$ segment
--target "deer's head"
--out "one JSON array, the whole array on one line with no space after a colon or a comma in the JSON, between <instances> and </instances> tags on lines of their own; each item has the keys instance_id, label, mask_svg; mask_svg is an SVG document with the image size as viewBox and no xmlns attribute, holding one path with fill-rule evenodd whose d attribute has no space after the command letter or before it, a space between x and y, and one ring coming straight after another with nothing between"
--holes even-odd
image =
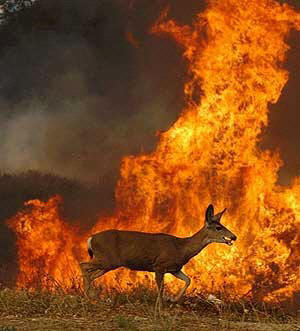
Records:
<instances>
[{"instance_id":1,"label":"deer's head","mask_svg":"<svg viewBox=\"0 0 300 331\"><path fill-rule=\"evenodd\" d=\"M220 223L221 218L223 214L226 210L226 208L221 212L215 215L214 214L214 208L212 204L210 204L207 209L206 212L205 223L205 227L207 235L207 239L209 243L215 242L218 243L224 243L228 245L232 245L232 242L236 240L237 239L236 235L235 235L224 226Z\"/></svg>"}]
</instances>

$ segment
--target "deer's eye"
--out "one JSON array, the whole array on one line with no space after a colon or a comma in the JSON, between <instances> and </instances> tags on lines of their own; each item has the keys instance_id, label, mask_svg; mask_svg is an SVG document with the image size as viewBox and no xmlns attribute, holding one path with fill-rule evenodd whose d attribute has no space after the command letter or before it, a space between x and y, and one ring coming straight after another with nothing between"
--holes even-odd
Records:
<instances>
[{"instance_id":1,"label":"deer's eye","mask_svg":"<svg viewBox=\"0 0 300 331\"><path fill-rule=\"evenodd\" d=\"M222 227L220 226L216 226L216 230L218 230L218 231L222 230Z\"/></svg>"}]
</instances>

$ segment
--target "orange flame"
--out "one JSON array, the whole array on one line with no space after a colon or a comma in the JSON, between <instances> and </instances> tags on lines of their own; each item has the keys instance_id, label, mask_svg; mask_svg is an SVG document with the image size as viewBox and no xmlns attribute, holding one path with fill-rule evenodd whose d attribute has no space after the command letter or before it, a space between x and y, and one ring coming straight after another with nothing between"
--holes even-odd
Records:
<instances>
[{"instance_id":1,"label":"orange flame","mask_svg":"<svg viewBox=\"0 0 300 331\"><path fill-rule=\"evenodd\" d=\"M186 265L185 270L193 279L191 290L214 293L223 290L232 297L239 298L249 294L256 299L273 302L291 298L300 288L300 178L295 178L291 187L282 187L276 183L278 170L282 163L279 154L260 150L257 145L261 133L268 121L268 104L277 102L289 74L281 67L288 47L285 41L291 29L300 30L300 14L286 5L281 5L273 0L210 0L206 12L200 13L192 26L179 26L173 21L160 21L152 29L153 33L170 35L184 48L184 56L189 64L189 80L185 85L187 106L178 121L166 132L162 133L156 150L151 155L127 156L122 160L121 177L116 189L117 209L115 217L102 220L87 234L80 236L77 230L60 220L57 210L57 198L50 199L46 204L36 200L26 203L32 208L16 215L9 223L16 233L18 242L20 270L18 281L18 286L28 286L41 269L66 286L70 286L70 271L78 277L78 266L76 261L85 258L85 241L90 233L110 228L129 229L152 232L165 232L183 236L191 235L203 225L205 208L212 201L218 210L226 206L229 212L224 218L224 224L238 235L238 242L232 247L212 244ZM136 281L151 285L151 278L125 269L106 274L100 281L110 288L128 289L129 284Z\"/></svg>"}]
</instances>

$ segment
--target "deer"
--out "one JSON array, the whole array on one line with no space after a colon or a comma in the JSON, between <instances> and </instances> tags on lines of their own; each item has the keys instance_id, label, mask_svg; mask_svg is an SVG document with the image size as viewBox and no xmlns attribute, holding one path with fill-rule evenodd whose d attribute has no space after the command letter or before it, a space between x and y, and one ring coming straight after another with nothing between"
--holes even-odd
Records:
<instances>
[{"instance_id":1,"label":"deer","mask_svg":"<svg viewBox=\"0 0 300 331\"><path fill-rule=\"evenodd\" d=\"M185 282L184 286L171 302L178 302L185 293L192 280L182 271L183 266L192 258L198 254L208 245L212 243L223 243L231 246L238 237L220 223L222 216L227 208L214 216L214 208L211 203L206 209L204 226L192 236L183 238L163 233L149 233L133 231L128 231L112 229L97 233L88 238L87 242L88 246L88 250L91 260L90 262L81 262L80 267L83 279L83 287L85 295L90 297L94 294L92 285L93 281L108 272L116 269L120 267L125 267L132 270L154 272L158 291L157 302L160 306L163 298L164 282L164 275L168 273Z\"/></svg>"}]
</instances>

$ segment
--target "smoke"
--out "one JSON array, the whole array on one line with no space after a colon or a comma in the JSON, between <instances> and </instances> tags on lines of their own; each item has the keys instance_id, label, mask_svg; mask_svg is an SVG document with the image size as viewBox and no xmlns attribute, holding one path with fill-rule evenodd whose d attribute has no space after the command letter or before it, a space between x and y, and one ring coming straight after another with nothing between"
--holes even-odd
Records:
<instances>
[{"instance_id":1,"label":"smoke","mask_svg":"<svg viewBox=\"0 0 300 331\"><path fill-rule=\"evenodd\" d=\"M89 3L77 0L72 2L54 1L37 1L34 6L19 13L16 19L12 19L0 30L0 69L1 109L0 136L0 163L2 171L18 172L32 169L91 182L96 181L104 177L109 178L114 186L118 175L121 157L128 154L148 153L156 146L156 131L167 129L176 119L183 106L183 95L182 91L184 66L180 53L171 43L150 35L148 31L163 7L164 3L141 6L136 6L134 2L100 1ZM141 20L141 14L147 18Z\"/></svg>"},{"instance_id":2,"label":"smoke","mask_svg":"<svg viewBox=\"0 0 300 331\"><path fill-rule=\"evenodd\" d=\"M157 142L156 131L168 129L177 118L184 105L183 86L185 79L185 65L181 57L181 51L171 41L152 36L148 31L163 9L169 6L169 15L180 23L190 23L195 15L205 7L204 1L150 1L100 1L86 2L82 0L66 1L37 1L34 6L19 13L0 29L0 108L0 171L18 172L32 169L90 182L94 182L106 178L114 186L118 177L120 161L124 155L150 152ZM270 127L266 129L262 142L264 148L279 148L285 162L281 180L287 183L294 174L299 174L299 130L292 125L299 122L297 86L300 78L297 61L300 55L299 36L294 35L291 40L292 48L287 66L291 73L289 82L277 105L273 106L270 118Z\"/></svg>"},{"instance_id":3,"label":"smoke","mask_svg":"<svg viewBox=\"0 0 300 331\"><path fill-rule=\"evenodd\" d=\"M288 185L295 176L300 176L300 132L299 128L300 116L299 110L300 100L299 88L300 84L300 67L299 63L300 53L300 37L299 32L293 31L288 41L290 48L287 54L287 59L284 65L285 69L289 71L289 78L276 105L270 105L269 125L266 129L262 139L262 144L263 148L268 148L279 151L284 164L279 173L279 182L284 185ZM286 3L300 11L300 5L299 1L293 0L280 1Z\"/></svg>"}]
</instances>

